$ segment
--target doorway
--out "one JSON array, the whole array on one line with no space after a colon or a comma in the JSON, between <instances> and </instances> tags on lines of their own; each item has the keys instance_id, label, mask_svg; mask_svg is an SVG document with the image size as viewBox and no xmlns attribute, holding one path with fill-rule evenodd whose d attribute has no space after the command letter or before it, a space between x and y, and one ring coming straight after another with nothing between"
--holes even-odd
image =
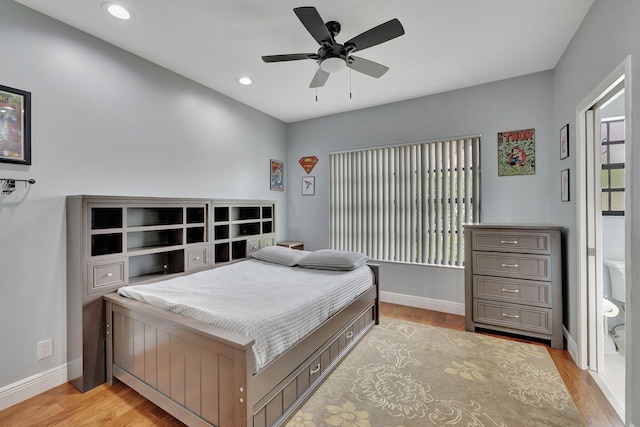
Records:
<instances>
[{"instance_id":1,"label":"doorway","mask_svg":"<svg viewBox=\"0 0 640 427\"><path fill-rule=\"evenodd\" d=\"M625 420L625 397L628 393L625 372L629 369L630 351L625 344L628 340L625 324L626 313L625 300L629 292L625 278L625 259L629 258L630 236L624 229L630 230L630 206L628 202L631 183L629 169L624 167L625 158L630 158L630 127L627 122L629 105L628 92L630 59L626 59L577 108L576 156L578 247L579 281L579 314L580 328L578 350L582 359L581 367L587 368L621 418Z\"/></svg>"}]
</instances>

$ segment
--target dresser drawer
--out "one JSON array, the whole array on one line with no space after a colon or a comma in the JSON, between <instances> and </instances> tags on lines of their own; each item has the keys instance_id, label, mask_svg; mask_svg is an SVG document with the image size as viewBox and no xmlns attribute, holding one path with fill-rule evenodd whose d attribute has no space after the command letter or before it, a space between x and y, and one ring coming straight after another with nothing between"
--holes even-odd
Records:
<instances>
[{"instance_id":1,"label":"dresser drawer","mask_svg":"<svg viewBox=\"0 0 640 427\"><path fill-rule=\"evenodd\" d=\"M260 239L249 239L251 240L247 240L247 245L249 253L250 254L255 252L259 250L261 246L260 245Z\"/></svg>"},{"instance_id":2,"label":"dresser drawer","mask_svg":"<svg viewBox=\"0 0 640 427\"><path fill-rule=\"evenodd\" d=\"M275 241L275 236L266 236L268 237L263 237L260 244L260 247L272 246L276 244Z\"/></svg>"},{"instance_id":3,"label":"dresser drawer","mask_svg":"<svg viewBox=\"0 0 640 427\"><path fill-rule=\"evenodd\" d=\"M541 232L537 233L533 232L529 233L502 231L486 231L474 231L472 234L472 249L484 251L517 252L540 254L550 254L550 234Z\"/></svg>"},{"instance_id":4,"label":"dresser drawer","mask_svg":"<svg viewBox=\"0 0 640 427\"><path fill-rule=\"evenodd\" d=\"M472 252L473 274L487 275L538 280L549 281L551 280L550 264L551 260L550 256L521 254L509 254L493 252Z\"/></svg>"},{"instance_id":5,"label":"dresser drawer","mask_svg":"<svg viewBox=\"0 0 640 427\"><path fill-rule=\"evenodd\" d=\"M186 268L187 271L202 268L208 266L208 251L207 247L201 247L188 250L186 254L187 257Z\"/></svg>"},{"instance_id":6,"label":"dresser drawer","mask_svg":"<svg viewBox=\"0 0 640 427\"><path fill-rule=\"evenodd\" d=\"M473 276L473 297L475 298L514 303L539 306L542 307L551 307L550 294L550 282L514 279L486 276Z\"/></svg>"},{"instance_id":7,"label":"dresser drawer","mask_svg":"<svg viewBox=\"0 0 640 427\"><path fill-rule=\"evenodd\" d=\"M102 292L112 287L120 287L125 285L125 261L112 262L107 263L91 264L88 265L88 293L101 291Z\"/></svg>"},{"instance_id":8,"label":"dresser drawer","mask_svg":"<svg viewBox=\"0 0 640 427\"><path fill-rule=\"evenodd\" d=\"M489 324L527 331L546 334L552 333L551 320L551 308L539 308L516 305L517 304L498 303L490 301L480 300L474 300L474 321Z\"/></svg>"}]
</instances>

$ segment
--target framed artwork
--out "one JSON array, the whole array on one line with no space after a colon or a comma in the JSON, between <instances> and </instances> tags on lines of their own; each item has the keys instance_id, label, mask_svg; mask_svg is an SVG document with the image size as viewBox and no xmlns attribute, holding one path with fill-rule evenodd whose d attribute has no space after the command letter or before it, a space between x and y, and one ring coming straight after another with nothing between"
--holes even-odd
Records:
<instances>
[{"instance_id":1,"label":"framed artwork","mask_svg":"<svg viewBox=\"0 0 640 427\"><path fill-rule=\"evenodd\" d=\"M535 130L532 128L523 130L507 131L498 133L498 176L507 176L528 175L535 174Z\"/></svg>"},{"instance_id":2,"label":"framed artwork","mask_svg":"<svg viewBox=\"0 0 640 427\"><path fill-rule=\"evenodd\" d=\"M31 145L30 118L31 96L30 92L28 92L0 85L0 162L31 165Z\"/></svg>"},{"instance_id":3,"label":"framed artwork","mask_svg":"<svg viewBox=\"0 0 640 427\"><path fill-rule=\"evenodd\" d=\"M569 124L567 124L561 128L560 133L560 160L567 158L569 155Z\"/></svg>"},{"instance_id":4,"label":"framed artwork","mask_svg":"<svg viewBox=\"0 0 640 427\"><path fill-rule=\"evenodd\" d=\"M284 191L284 162L272 159L270 161L270 189L274 191Z\"/></svg>"},{"instance_id":5,"label":"framed artwork","mask_svg":"<svg viewBox=\"0 0 640 427\"><path fill-rule=\"evenodd\" d=\"M315 156L306 156L299 159L299 162L307 174L308 174L312 171L319 159Z\"/></svg>"},{"instance_id":6,"label":"framed artwork","mask_svg":"<svg viewBox=\"0 0 640 427\"><path fill-rule=\"evenodd\" d=\"M561 171L561 200L562 202L566 202L570 201L570 189L569 180L570 178L569 173L569 169L566 169Z\"/></svg>"},{"instance_id":7,"label":"framed artwork","mask_svg":"<svg viewBox=\"0 0 640 427\"><path fill-rule=\"evenodd\" d=\"M308 196L312 196L315 195L315 177L313 176L307 176L302 178L302 195Z\"/></svg>"}]
</instances>

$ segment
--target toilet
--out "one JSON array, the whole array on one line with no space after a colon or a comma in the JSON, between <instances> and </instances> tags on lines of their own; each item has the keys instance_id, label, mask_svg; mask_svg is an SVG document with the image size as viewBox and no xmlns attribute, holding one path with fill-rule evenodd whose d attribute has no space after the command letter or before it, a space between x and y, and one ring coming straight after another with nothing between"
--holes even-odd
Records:
<instances>
[{"instance_id":1,"label":"toilet","mask_svg":"<svg viewBox=\"0 0 640 427\"><path fill-rule=\"evenodd\" d=\"M607 267L609 274L611 284L612 292L611 298L624 304L626 295L625 282L625 265L624 261L610 260L605 260L604 263Z\"/></svg>"},{"instance_id":2,"label":"toilet","mask_svg":"<svg viewBox=\"0 0 640 427\"><path fill-rule=\"evenodd\" d=\"M625 265L624 261L610 260L605 260L604 263L608 270L611 284L611 299L619 303L623 311L625 310L626 293L625 284ZM616 328L625 324L624 323L620 323L613 326L609 327L609 334L613 336L614 338L617 337L616 332ZM606 302L611 303L613 302L605 300Z\"/></svg>"},{"instance_id":3,"label":"toilet","mask_svg":"<svg viewBox=\"0 0 640 427\"><path fill-rule=\"evenodd\" d=\"M604 354L617 354L619 351L618 347L607 330L607 323L605 320L604 325L605 334L604 332ZM616 305L607 298L603 298L603 315L608 318L613 318L619 315L619 309L617 305Z\"/></svg>"}]
</instances>

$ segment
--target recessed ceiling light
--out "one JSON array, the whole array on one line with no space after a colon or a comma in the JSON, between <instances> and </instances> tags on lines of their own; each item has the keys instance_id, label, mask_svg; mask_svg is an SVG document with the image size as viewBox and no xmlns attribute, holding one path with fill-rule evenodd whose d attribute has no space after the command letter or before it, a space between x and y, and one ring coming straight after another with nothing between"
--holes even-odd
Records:
<instances>
[{"instance_id":1,"label":"recessed ceiling light","mask_svg":"<svg viewBox=\"0 0 640 427\"><path fill-rule=\"evenodd\" d=\"M252 84L252 80L248 77L244 76L246 77L242 77L238 80L240 84L245 85L250 85Z\"/></svg>"},{"instance_id":2,"label":"recessed ceiling light","mask_svg":"<svg viewBox=\"0 0 640 427\"><path fill-rule=\"evenodd\" d=\"M130 20L133 16L131 12L121 5L113 3L104 3L102 6L104 10L108 12L112 16L122 20Z\"/></svg>"}]
</instances>

